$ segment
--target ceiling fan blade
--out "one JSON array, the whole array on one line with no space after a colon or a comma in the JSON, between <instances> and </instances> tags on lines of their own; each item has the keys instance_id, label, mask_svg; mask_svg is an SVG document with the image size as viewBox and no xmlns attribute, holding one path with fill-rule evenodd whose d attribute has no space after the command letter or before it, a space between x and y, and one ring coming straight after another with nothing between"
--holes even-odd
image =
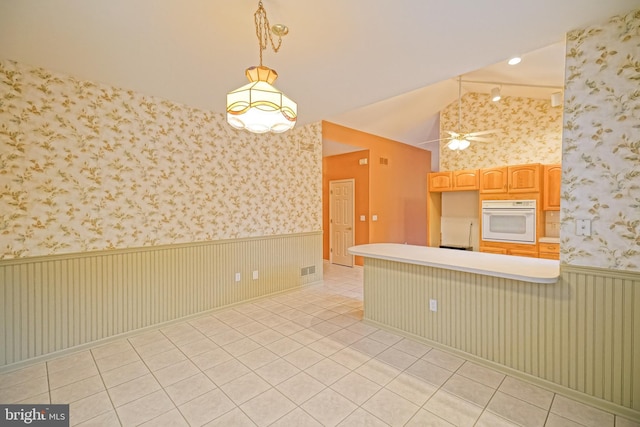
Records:
<instances>
[{"instance_id":1,"label":"ceiling fan blade","mask_svg":"<svg viewBox=\"0 0 640 427\"><path fill-rule=\"evenodd\" d=\"M434 142L443 141L449 141L453 139L453 137L445 137L443 138L435 139L422 142L415 144L417 145L421 145Z\"/></svg>"},{"instance_id":2,"label":"ceiling fan blade","mask_svg":"<svg viewBox=\"0 0 640 427\"><path fill-rule=\"evenodd\" d=\"M488 130L484 131L472 132L465 135L469 136L477 136L489 134L494 133L496 133L500 131L499 129L496 129L492 130Z\"/></svg>"},{"instance_id":3,"label":"ceiling fan blade","mask_svg":"<svg viewBox=\"0 0 640 427\"><path fill-rule=\"evenodd\" d=\"M489 138L473 136L468 136L470 137L465 138L471 141L484 142L493 142L494 140Z\"/></svg>"},{"instance_id":4,"label":"ceiling fan blade","mask_svg":"<svg viewBox=\"0 0 640 427\"><path fill-rule=\"evenodd\" d=\"M452 131L444 131L450 134L453 138L455 138L461 135L460 133Z\"/></svg>"}]
</instances>

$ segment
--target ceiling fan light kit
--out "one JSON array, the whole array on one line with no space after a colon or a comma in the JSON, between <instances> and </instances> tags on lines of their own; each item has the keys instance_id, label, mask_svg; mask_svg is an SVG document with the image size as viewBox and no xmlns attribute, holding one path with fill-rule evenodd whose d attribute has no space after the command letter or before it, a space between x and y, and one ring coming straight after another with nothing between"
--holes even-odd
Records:
<instances>
[{"instance_id":1,"label":"ceiling fan light kit","mask_svg":"<svg viewBox=\"0 0 640 427\"><path fill-rule=\"evenodd\" d=\"M497 132L497 130L491 130L476 132L465 133L463 134L461 130L462 128L462 79L460 75L458 78L458 132L447 131L450 135L450 139L446 146L448 148L455 151L459 151L464 150L470 146L471 141L489 142L492 140L480 136ZM499 88L495 88L499 91Z\"/></svg>"},{"instance_id":2,"label":"ceiling fan light kit","mask_svg":"<svg viewBox=\"0 0 640 427\"><path fill-rule=\"evenodd\" d=\"M472 141L475 142L492 142L492 138L487 138L482 136L499 132L499 129L464 133L461 131L462 127L462 78L460 75L458 78L458 131L444 131L449 134L449 136L423 142L418 144L419 145L435 142L440 142L447 141L445 146L451 150L456 151L460 151L469 147Z\"/></svg>"},{"instance_id":3,"label":"ceiling fan light kit","mask_svg":"<svg viewBox=\"0 0 640 427\"><path fill-rule=\"evenodd\" d=\"M469 147L470 146L470 142L463 138L461 139L453 139L445 146L450 149L454 151L457 150L463 150Z\"/></svg>"},{"instance_id":4,"label":"ceiling fan light kit","mask_svg":"<svg viewBox=\"0 0 640 427\"><path fill-rule=\"evenodd\" d=\"M288 33L288 28L280 23L270 27L262 1L259 1L258 8L254 14L256 33L259 43L259 51L260 61L259 66L250 67L244 72L250 83L228 93L227 98L227 122L234 128L247 130L254 133L263 133L270 132L279 133L284 132L294 127L297 120L297 104L272 85L278 76L276 71L262 65L262 51L266 49L269 41L273 50L277 53L281 45L282 37ZM277 46L271 35L276 35L278 39Z\"/></svg>"}]
</instances>

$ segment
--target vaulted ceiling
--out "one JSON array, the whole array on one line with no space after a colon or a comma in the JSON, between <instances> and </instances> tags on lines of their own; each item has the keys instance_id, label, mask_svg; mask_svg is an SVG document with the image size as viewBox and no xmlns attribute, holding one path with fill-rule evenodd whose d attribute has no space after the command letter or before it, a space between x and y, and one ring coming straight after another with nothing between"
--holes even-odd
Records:
<instances>
[{"instance_id":1,"label":"vaulted ceiling","mask_svg":"<svg viewBox=\"0 0 640 427\"><path fill-rule=\"evenodd\" d=\"M428 140L434 129L434 114L457 97L456 75L464 75L465 79L562 86L565 33L640 7L640 0L396 0L263 0L270 22L286 24L290 30L279 53L264 51L264 65L276 69L280 76L275 85L298 103L299 125L326 120L413 145ZM258 63L258 47L253 18L258 0L0 0L0 58L10 59L133 90L223 114L227 92L245 84L244 69ZM525 55L521 68L506 69L502 62L514 54ZM491 90L476 86L465 84L465 90Z\"/></svg>"}]
</instances>

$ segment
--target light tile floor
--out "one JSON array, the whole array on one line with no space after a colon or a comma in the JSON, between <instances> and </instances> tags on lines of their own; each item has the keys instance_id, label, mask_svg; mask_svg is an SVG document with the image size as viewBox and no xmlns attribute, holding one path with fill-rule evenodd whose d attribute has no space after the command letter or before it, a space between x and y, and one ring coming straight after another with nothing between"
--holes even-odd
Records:
<instances>
[{"instance_id":1,"label":"light tile floor","mask_svg":"<svg viewBox=\"0 0 640 427\"><path fill-rule=\"evenodd\" d=\"M70 403L72 425L91 426L333 426L548 426L639 427L640 423L618 417L470 362L446 352L362 323L362 269L324 264L324 282L294 291L226 309L49 361L0 375L0 403Z\"/></svg>"}]
</instances>

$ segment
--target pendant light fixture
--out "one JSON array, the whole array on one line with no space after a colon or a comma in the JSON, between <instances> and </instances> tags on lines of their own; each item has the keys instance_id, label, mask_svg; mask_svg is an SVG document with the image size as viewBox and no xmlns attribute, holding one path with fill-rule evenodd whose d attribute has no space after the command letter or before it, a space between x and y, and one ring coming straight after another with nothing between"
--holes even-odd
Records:
<instances>
[{"instance_id":1,"label":"pendant light fixture","mask_svg":"<svg viewBox=\"0 0 640 427\"><path fill-rule=\"evenodd\" d=\"M236 129L246 129L251 132L256 133L274 132L279 133L284 132L294 127L297 119L297 104L272 85L278 76L276 71L262 65L262 51L267 49L269 42L276 54L279 50L282 42L282 37L288 33L288 29L285 25L277 24L271 27L267 18L266 12L261 1L259 1L257 10L254 14L256 33L259 43L259 66L253 66L248 68L245 73L250 83L243 86L227 94L227 122ZM273 35L278 36L278 44L274 43Z\"/></svg>"}]
</instances>

